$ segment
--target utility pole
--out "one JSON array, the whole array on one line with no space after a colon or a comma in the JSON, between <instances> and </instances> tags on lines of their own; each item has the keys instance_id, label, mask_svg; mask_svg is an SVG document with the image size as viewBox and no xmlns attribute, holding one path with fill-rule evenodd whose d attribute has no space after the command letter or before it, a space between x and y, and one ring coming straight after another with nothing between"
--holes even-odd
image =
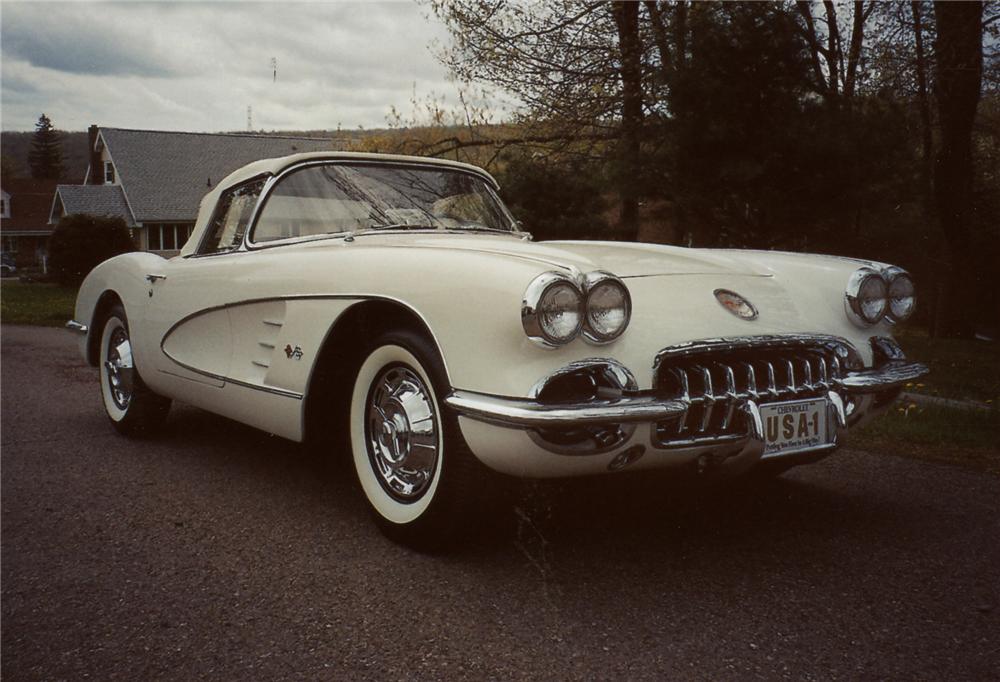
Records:
<instances>
[{"instance_id":1,"label":"utility pole","mask_svg":"<svg viewBox=\"0 0 1000 682\"><path fill-rule=\"evenodd\" d=\"M246 122L248 132L253 132L252 113L252 106L248 105L247 110L247 124Z\"/></svg>"},{"instance_id":2,"label":"utility pole","mask_svg":"<svg viewBox=\"0 0 1000 682\"><path fill-rule=\"evenodd\" d=\"M276 82L277 64L277 60L274 56L271 59L271 65L273 73L273 81L271 82Z\"/></svg>"}]
</instances>

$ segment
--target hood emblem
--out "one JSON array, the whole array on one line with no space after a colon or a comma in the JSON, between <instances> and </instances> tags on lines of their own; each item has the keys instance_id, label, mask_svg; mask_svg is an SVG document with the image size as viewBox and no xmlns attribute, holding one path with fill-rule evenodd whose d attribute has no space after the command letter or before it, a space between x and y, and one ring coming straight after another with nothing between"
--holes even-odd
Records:
<instances>
[{"instance_id":1,"label":"hood emblem","mask_svg":"<svg viewBox=\"0 0 1000 682\"><path fill-rule=\"evenodd\" d=\"M758 311L749 301L740 295L732 291L724 289L718 289L714 291L715 297L724 308L734 315L748 321L758 318Z\"/></svg>"}]
</instances>

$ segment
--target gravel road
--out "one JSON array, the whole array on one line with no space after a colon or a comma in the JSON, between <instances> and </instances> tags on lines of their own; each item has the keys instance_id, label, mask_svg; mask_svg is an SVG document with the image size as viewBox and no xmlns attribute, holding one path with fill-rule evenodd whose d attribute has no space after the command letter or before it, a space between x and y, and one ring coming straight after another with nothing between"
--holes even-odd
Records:
<instances>
[{"instance_id":1,"label":"gravel road","mask_svg":"<svg viewBox=\"0 0 1000 682\"><path fill-rule=\"evenodd\" d=\"M393 545L378 535L348 477L334 474L299 446L186 406L175 407L165 433L150 441L129 441L113 433L99 402L96 370L82 365L68 331L6 326L2 327L2 679L430 679L593 678L772 679L1000 679L1000 479L896 456L847 450L769 483L706 487L650 474L520 486L510 507L462 550L443 557L424 556Z\"/></svg>"}]
</instances>

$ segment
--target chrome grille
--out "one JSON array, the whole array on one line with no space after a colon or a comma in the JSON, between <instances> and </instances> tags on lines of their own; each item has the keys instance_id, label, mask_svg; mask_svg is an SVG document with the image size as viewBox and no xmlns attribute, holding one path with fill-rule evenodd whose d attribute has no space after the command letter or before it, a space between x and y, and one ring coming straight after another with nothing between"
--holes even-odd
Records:
<instances>
[{"instance_id":1,"label":"chrome grille","mask_svg":"<svg viewBox=\"0 0 1000 682\"><path fill-rule=\"evenodd\" d=\"M697 352L682 352L673 357L666 353L657 364L656 391L665 398L682 400L690 406L687 412L681 416L657 423L655 435L660 444L674 445L704 438L724 439L728 436L741 436L748 431L739 406L749 399L759 404L822 397L835 387L835 381L843 376L844 363L836 346L819 344L812 346L797 344L793 346L759 347L723 347Z\"/></svg>"}]
</instances>

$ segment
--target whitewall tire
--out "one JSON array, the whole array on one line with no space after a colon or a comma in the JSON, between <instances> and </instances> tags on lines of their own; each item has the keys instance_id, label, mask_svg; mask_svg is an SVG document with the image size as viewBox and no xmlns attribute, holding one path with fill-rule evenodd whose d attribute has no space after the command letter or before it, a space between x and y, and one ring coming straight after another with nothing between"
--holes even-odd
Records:
<instances>
[{"instance_id":1,"label":"whitewall tire","mask_svg":"<svg viewBox=\"0 0 1000 682\"><path fill-rule=\"evenodd\" d=\"M145 385L135 365L132 350L127 317L122 306L118 303L111 310L102 328L99 351L100 386L102 399L107 415L116 429L125 435L141 435L153 432L163 423L169 410L170 401L154 393Z\"/></svg>"},{"instance_id":2,"label":"whitewall tire","mask_svg":"<svg viewBox=\"0 0 1000 682\"><path fill-rule=\"evenodd\" d=\"M434 550L449 544L470 527L470 521L482 508L487 478L485 469L468 450L460 434L455 416L449 413L441 400L449 388L436 348L419 334L401 331L384 334L370 344L358 369L351 392L349 430L353 466L364 497L380 528L391 539L421 550Z\"/></svg>"}]
</instances>

